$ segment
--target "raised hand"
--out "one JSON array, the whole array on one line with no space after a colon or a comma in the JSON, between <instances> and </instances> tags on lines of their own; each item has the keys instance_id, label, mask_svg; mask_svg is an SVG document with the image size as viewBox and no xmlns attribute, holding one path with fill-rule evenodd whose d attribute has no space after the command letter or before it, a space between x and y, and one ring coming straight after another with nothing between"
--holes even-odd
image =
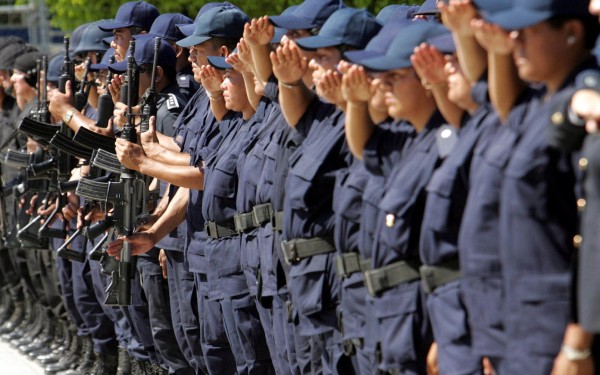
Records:
<instances>
[{"instance_id":1,"label":"raised hand","mask_svg":"<svg viewBox=\"0 0 600 375\"><path fill-rule=\"evenodd\" d=\"M276 51L271 53L270 56L273 67L273 72L279 81L286 84L295 84L300 82L308 69L308 61L306 57L301 56L298 45L289 40L284 42L278 47Z\"/></svg>"},{"instance_id":2,"label":"raised hand","mask_svg":"<svg viewBox=\"0 0 600 375\"><path fill-rule=\"evenodd\" d=\"M253 19L251 22L246 24L244 30L243 38L251 45L266 45L270 44L272 39L274 36L274 27L269 21L267 16L264 16L257 19Z\"/></svg>"},{"instance_id":3,"label":"raised hand","mask_svg":"<svg viewBox=\"0 0 600 375\"><path fill-rule=\"evenodd\" d=\"M248 72L252 72L253 66L254 68L254 63L251 51L247 43L244 38L241 38L239 43L237 45L237 58L249 68ZM236 66L233 67L237 70Z\"/></svg>"},{"instance_id":4,"label":"raised hand","mask_svg":"<svg viewBox=\"0 0 600 375\"><path fill-rule=\"evenodd\" d=\"M364 67L357 65L349 65L349 69L344 66L341 68L345 70L342 80L342 92L344 99L348 102L356 103L363 102L369 102L372 95L371 84L370 79L368 78Z\"/></svg>"},{"instance_id":5,"label":"raised hand","mask_svg":"<svg viewBox=\"0 0 600 375\"><path fill-rule=\"evenodd\" d=\"M481 19L475 19L471 21L471 27L473 30L476 38L480 45L490 53L505 55L511 54L515 47L514 40L511 38L510 33L504 30L497 25L489 23Z\"/></svg>"},{"instance_id":6,"label":"raised hand","mask_svg":"<svg viewBox=\"0 0 600 375\"><path fill-rule=\"evenodd\" d=\"M201 83L207 92L211 94L218 93L222 93L221 86L223 81L223 77L220 71L211 66L207 65L202 65L200 74L201 78Z\"/></svg>"},{"instance_id":7,"label":"raised hand","mask_svg":"<svg viewBox=\"0 0 600 375\"><path fill-rule=\"evenodd\" d=\"M473 36L474 32L470 25L471 21L477 18L477 12L471 0L452 0L448 5L443 2L438 2L438 8L441 12L442 20L443 24L456 34L463 36Z\"/></svg>"},{"instance_id":8,"label":"raised hand","mask_svg":"<svg viewBox=\"0 0 600 375\"><path fill-rule=\"evenodd\" d=\"M109 85L108 86L109 91L113 101L115 104L122 101L121 97L121 87L125 80L123 76L121 75L114 75Z\"/></svg>"},{"instance_id":9,"label":"raised hand","mask_svg":"<svg viewBox=\"0 0 600 375\"><path fill-rule=\"evenodd\" d=\"M318 81L316 85L317 91L322 98L328 102L334 104L341 104L345 101L342 92L342 77L340 73L332 70L328 70Z\"/></svg>"},{"instance_id":10,"label":"raised hand","mask_svg":"<svg viewBox=\"0 0 600 375\"><path fill-rule=\"evenodd\" d=\"M414 53L411 57L411 61L416 71L421 78L425 86L434 86L446 82L446 74L444 70L445 62L443 54L434 47L424 43L414 49Z\"/></svg>"}]
</instances>

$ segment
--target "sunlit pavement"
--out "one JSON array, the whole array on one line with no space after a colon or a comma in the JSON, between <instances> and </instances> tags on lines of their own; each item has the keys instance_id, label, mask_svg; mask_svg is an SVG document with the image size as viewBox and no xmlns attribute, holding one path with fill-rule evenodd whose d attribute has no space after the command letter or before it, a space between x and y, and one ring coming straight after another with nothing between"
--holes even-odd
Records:
<instances>
[{"instance_id":1,"label":"sunlit pavement","mask_svg":"<svg viewBox=\"0 0 600 375\"><path fill-rule=\"evenodd\" d=\"M44 373L43 368L36 362L21 354L18 350L13 348L7 343L3 341L0 341L0 374L5 375L43 375Z\"/></svg>"}]
</instances>

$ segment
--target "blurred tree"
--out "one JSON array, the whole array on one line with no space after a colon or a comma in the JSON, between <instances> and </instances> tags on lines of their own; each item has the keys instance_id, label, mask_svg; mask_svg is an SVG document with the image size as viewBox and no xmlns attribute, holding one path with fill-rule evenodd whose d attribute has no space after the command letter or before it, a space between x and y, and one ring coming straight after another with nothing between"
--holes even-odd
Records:
<instances>
[{"instance_id":1,"label":"blurred tree","mask_svg":"<svg viewBox=\"0 0 600 375\"><path fill-rule=\"evenodd\" d=\"M123 2L114 0L45 0L51 15L51 24L67 32L71 31L80 24L114 17L118 8ZM229 0L241 8L251 17L255 17L267 14L278 14L290 5L299 3L299 0ZM208 0L202 0L198 2L191 2L187 0L148 0L153 4L163 13L177 12L185 14L193 19L200 8ZM347 5L362 8L368 8L371 12L376 13L384 6L401 2L390 0L345 0ZM423 0L408 0L403 3L420 4Z\"/></svg>"}]
</instances>

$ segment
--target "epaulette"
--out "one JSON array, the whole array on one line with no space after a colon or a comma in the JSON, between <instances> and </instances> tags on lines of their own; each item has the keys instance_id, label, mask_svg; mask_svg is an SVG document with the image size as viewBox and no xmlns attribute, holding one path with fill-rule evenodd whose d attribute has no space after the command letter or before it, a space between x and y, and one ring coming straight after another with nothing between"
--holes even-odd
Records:
<instances>
[{"instance_id":1,"label":"epaulette","mask_svg":"<svg viewBox=\"0 0 600 375\"><path fill-rule=\"evenodd\" d=\"M455 146L458 140L458 135L456 130L453 126L447 125L442 125L438 130L436 134L436 141L440 158L444 159L451 153Z\"/></svg>"},{"instance_id":2,"label":"epaulette","mask_svg":"<svg viewBox=\"0 0 600 375\"><path fill-rule=\"evenodd\" d=\"M171 110L174 109L178 109L180 106L179 102L174 94L170 93L169 93L166 99L167 109Z\"/></svg>"}]
</instances>

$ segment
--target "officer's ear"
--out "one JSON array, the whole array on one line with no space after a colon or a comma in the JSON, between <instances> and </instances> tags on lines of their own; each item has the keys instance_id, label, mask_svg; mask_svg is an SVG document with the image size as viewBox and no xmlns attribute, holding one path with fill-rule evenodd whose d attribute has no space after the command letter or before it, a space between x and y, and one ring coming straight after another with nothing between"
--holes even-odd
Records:
<instances>
[{"instance_id":1,"label":"officer's ear","mask_svg":"<svg viewBox=\"0 0 600 375\"><path fill-rule=\"evenodd\" d=\"M162 67L161 66L157 66L156 73L156 83L157 83L161 82L164 76L164 71Z\"/></svg>"},{"instance_id":2,"label":"officer's ear","mask_svg":"<svg viewBox=\"0 0 600 375\"><path fill-rule=\"evenodd\" d=\"M567 35L566 42L569 46L576 44L580 44L584 42L585 35L584 24L579 20L574 19L565 21L562 28L566 35Z\"/></svg>"},{"instance_id":3,"label":"officer's ear","mask_svg":"<svg viewBox=\"0 0 600 375\"><path fill-rule=\"evenodd\" d=\"M176 57L177 59L181 57L184 53L185 49L182 47L176 44L174 44L174 46Z\"/></svg>"},{"instance_id":4,"label":"officer's ear","mask_svg":"<svg viewBox=\"0 0 600 375\"><path fill-rule=\"evenodd\" d=\"M219 48L219 56L223 57L227 57L230 53L229 49L225 46L224 45Z\"/></svg>"}]
</instances>

